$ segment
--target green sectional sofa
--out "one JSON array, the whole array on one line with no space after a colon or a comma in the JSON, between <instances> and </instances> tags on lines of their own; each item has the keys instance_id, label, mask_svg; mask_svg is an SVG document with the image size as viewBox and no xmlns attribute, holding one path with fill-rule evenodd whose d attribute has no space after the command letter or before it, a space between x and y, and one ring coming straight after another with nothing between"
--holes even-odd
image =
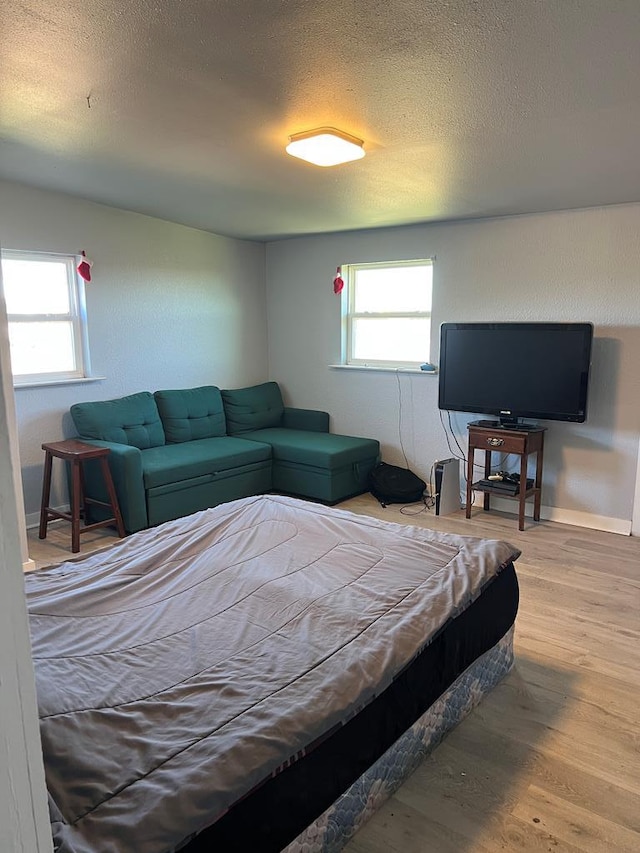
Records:
<instances>
[{"instance_id":1,"label":"green sectional sofa","mask_svg":"<svg viewBox=\"0 0 640 853\"><path fill-rule=\"evenodd\" d=\"M109 460L125 526L129 533L235 499L274 490L332 504L367 490L368 473L379 459L379 443L373 439L330 434L327 412L284 407L278 383L270 382L248 388L221 391L214 386L140 393L113 400L74 404L70 411L80 439L110 449ZM99 469L90 462L85 473L86 495L102 500L106 498ZM102 509L90 503L87 510L98 519Z\"/></svg>"}]
</instances>

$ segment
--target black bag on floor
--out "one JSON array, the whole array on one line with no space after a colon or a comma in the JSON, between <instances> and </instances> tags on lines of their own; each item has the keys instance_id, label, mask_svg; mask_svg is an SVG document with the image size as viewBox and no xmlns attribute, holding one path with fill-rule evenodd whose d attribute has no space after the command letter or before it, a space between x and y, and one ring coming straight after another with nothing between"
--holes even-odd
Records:
<instances>
[{"instance_id":1,"label":"black bag on floor","mask_svg":"<svg viewBox=\"0 0 640 853\"><path fill-rule=\"evenodd\" d=\"M407 504L422 501L426 487L426 483L414 473L408 469L380 462L371 471L369 475L369 488L374 497L384 506L391 503L400 503Z\"/></svg>"}]
</instances>

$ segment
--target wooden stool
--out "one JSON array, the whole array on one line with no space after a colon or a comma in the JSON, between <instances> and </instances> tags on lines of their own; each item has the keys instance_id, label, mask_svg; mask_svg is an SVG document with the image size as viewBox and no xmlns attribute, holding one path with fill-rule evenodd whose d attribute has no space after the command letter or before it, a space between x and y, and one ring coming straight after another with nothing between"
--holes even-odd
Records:
<instances>
[{"instance_id":1,"label":"wooden stool","mask_svg":"<svg viewBox=\"0 0 640 853\"><path fill-rule=\"evenodd\" d=\"M77 553L80 549L79 538L81 533L115 523L120 537L126 536L107 457L110 452L108 448L96 446L74 439L41 444L45 453L45 462L39 531L39 539L46 539L48 521L59 518L72 522L72 552ZM62 512L49 507L52 467L52 460L54 456L71 463L71 513ZM100 460L101 468L110 502L105 502L85 497L82 463L88 460ZM114 516L101 521L80 526L81 510L85 522L87 518L86 508L89 503L110 507Z\"/></svg>"}]
</instances>

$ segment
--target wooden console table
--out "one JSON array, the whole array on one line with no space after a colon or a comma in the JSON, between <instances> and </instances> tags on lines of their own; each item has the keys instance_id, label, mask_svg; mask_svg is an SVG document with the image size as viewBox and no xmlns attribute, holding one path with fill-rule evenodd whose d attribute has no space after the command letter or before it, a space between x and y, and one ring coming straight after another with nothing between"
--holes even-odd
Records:
<instances>
[{"instance_id":1,"label":"wooden console table","mask_svg":"<svg viewBox=\"0 0 640 853\"><path fill-rule=\"evenodd\" d=\"M45 454L45 462L39 531L39 539L46 539L48 522L53 519L62 519L72 522L72 552L77 553L80 549L79 542L80 534L107 525L115 524L120 537L125 537L125 531L110 470L107 461L109 448L92 445L73 439L41 444ZM71 509L69 513L50 507L50 492L53 457L60 458L71 465L70 499ZM83 463L90 460L99 460L108 497L107 502L85 497L82 472ZM87 524L87 507L89 503L109 508L113 515L98 522ZM85 524L81 527L80 522L82 514Z\"/></svg>"},{"instance_id":2,"label":"wooden console table","mask_svg":"<svg viewBox=\"0 0 640 853\"><path fill-rule=\"evenodd\" d=\"M484 510L489 511L491 495L515 499L519 501L518 514L518 530L524 530L525 501L530 497L534 497L534 521L539 521L540 514L544 436L545 428L515 429L471 423L468 426L468 456L466 498L466 517L471 518L471 495L474 490L484 492ZM491 471L491 460L493 452L518 455L520 459L520 487L518 492L512 495L473 481L474 455L476 450L483 450L485 454L485 468L484 479L488 478ZM527 480L528 458L531 453L537 453L535 479L531 488L526 488Z\"/></svg>"}]
</instances>

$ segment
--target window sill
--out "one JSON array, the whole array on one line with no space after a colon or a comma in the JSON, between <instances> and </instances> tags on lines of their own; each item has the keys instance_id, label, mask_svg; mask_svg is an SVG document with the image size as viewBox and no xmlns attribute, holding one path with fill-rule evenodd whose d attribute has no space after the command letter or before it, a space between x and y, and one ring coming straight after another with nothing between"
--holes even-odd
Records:
<instances>
[{"instance_id":1,"label":"window sill","mask_svg":"<svg viewBox=\"0 0 640 853\"><path fill-rule=\"evenodd\" d=\"M438 374L438 370L424 371L418 368L413 368L399 367L397 368L391 367L355 365L341 364L330 364L328 369L351 370L358 371L375 372L406 373L426 375L434 376Z\"/></svg>"},{"instance_id":2,"label":"window sill","mask_svg":"<svg viewBox=\"0 0 640 853\"><path fill-rule=\"evenodd\" d=\"M19 384L14 384L14 390L38 388L89 383L107 380L105 376L92 376L90 377L85 377L69 379L56 379L40 381L27 382Z\"/></svg>"}]
</instances>

